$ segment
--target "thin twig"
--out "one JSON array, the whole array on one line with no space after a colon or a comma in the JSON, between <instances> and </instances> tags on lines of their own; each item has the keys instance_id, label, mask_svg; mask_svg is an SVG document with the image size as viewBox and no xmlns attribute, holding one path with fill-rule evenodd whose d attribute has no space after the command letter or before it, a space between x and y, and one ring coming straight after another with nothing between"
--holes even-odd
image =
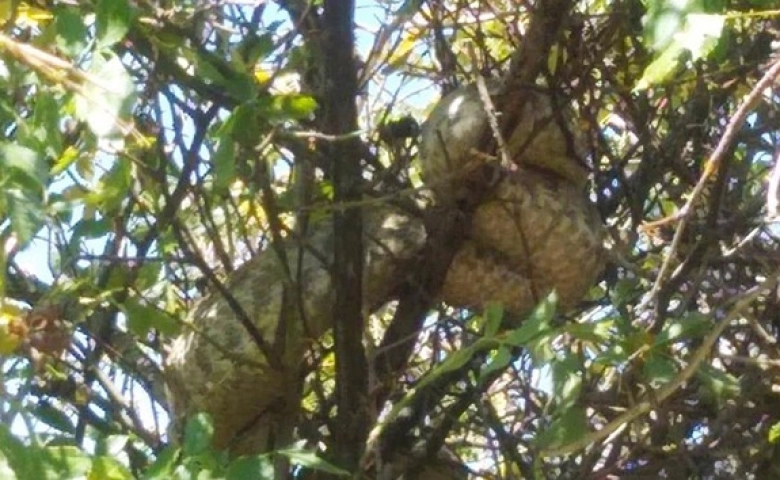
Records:
<instances>
[{"instance_id":1,"label":"thin twig","mask_svg":"<svg viewBox=\"0 0 780 480\"><path fill-rule=\"evenodd\" d=\"M510 156L498 122L496 109L492 101L484 78L481 75L476 77L476 84L481 102L488 121L489 126L496 142L501 161L501 165L507 169L512 169L513 164Z\"/></svg>"},{"instance_id":2,"label":"thin twig","mask_svg":"<svg viewBox=\"0 0 780 480\"><path fill-rule=\"evenodd\" d=\"M300 139L316 139L331 142L336 142L349 140L361 137L359 136L366 132L358 130L344 134L328 134L317 131L283 131L279 133L284 136Z\"/></svg>"},{"instance_id":3,"label":"thin twig","mask_svg":"<svg viewBox=\"0 0 780 480\"><path fill-rule=\"evenodd\" d=\"M692 355L687 366L681 370L673 380L659 388L647 394L634 406L599 430L585 435L570 443L557 447L552 447L541 451L542 456L550 457L573 454L605 439L628 423L656 408L658 404L668 398L695 374L699 367L708 356L724 329L758 298L774 288L777 282L777 273L766 279L759 285L749 290L736 301L733 307L723 319L715 325L711 332L702 340L701 344Z\"/></svg>"},{"instance_id":4,"label":"thin twig","mask_svg":"<svg viewBox=\"0 0 780 480\"><path fill-rule=\"evenodd\" d=\"M739 130L744 123L750 112L758 102L765 89L769 88L780 73L780 60L778 60L766 73L751 91L737 110L729 122L717 147L706 163L704 171L684 206L675 214L653 222L646 223L643 229L651 229L671 223L675 221L679 221L670 249L664 260L652 289L648 295L639 306L640 310L647 306L658 294L671 266L672 260L682 240L682 236L696 202L701 195L711 177L717 172L727 153L736 139Z\"/></svg>"}]
</instances>

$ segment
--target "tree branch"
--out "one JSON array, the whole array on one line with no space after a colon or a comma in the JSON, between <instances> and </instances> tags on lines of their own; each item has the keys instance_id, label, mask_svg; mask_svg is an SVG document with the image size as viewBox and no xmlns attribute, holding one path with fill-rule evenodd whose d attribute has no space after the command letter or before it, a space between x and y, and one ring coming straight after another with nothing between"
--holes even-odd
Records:
<instances>
[{"instance_id":1,"label":"tree branch","mask_svg":"<svg viewBox=\"0 0 780 480\"><path fill-rule=\"evenodd\" d=\"M357 467L367 435L368 417L367 401L368 373L366 354L363 344L362 291L363 265L362 213L358 207L334 211L334 267L335 301L333 316L336 362L336 388L337 416L334 453L336 460L344 469L353 470ZM357 130L357 73L354 58L354 0L326 0L324 6L325 54L322 59L324 75L324 119L323 132L342 137ZM361 196L362 172L359 140L354 137L325 145L334 187L334 199L336 203L358 201Z\"/></svg>"}]
</instances>

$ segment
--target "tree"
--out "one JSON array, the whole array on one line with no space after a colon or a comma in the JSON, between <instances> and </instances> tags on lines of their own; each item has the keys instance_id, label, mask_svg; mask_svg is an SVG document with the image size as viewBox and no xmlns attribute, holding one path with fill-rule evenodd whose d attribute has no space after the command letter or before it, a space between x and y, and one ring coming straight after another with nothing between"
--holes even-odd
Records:
<instances>
[{"instance_id":1,"label":"tree","mask_svg":"<svg viewBox=\"0 0 780 480\"><path fill-rule=\"evenodd\" d=\"M777 367L777 259L774 82L780 67L771 51L777 21L772 2L606 2L416 1L136 2L97 0L90 2L13 1L0 3L0 83L8 95L0 96L3 268L0 343L4 357L0 464L9 478L178 478L198 475L233 478L315 478L357 473L371 477L630 478L773 478L780 426L780 410L772 373ZM442 94L468 84L483 125L472 133L480 152L450 156L459 138L417 129ZM577 303L558 280L540 284L505 251L484 253L471 244L482 234L516 248L531 235L567 262L528 261L593 287ZM576 182L587 178L607 248L565 234L567 222L581 226L579 196L564 194L561 177ZM519 239L497 209L480 215L503 192L542 203ZM425 162L443 142L448 147L439 168ZM500 76L505 82L491 103L486 92ZM545 237L544 221L559 234Z\"/></svg>"}]
</instances>

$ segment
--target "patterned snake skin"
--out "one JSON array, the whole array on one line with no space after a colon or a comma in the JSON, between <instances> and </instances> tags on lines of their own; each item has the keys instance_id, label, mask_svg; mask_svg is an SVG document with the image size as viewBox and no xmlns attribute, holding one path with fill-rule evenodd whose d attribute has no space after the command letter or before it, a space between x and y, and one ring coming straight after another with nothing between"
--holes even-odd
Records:
<instances>
[{"instance_id":1,"label":"patterned snake skin","mask_svg":"<svg viewBox=\"0 0 780 480\"><path fill-rule=\"evenodd\" d=\"M553 108L551 99L544 94L530 90L525 92L518 123L506 142L506 151L516 166L502 178L485 201L476 210L468 242L454 259L443 288L442 299L455 306L480 307L488 301L500 301L507 310L519 315L526 313L554 289L563 309L571 308L580 300L597 278L603 266L601 222L594 205L589 201L586 186L588 176L581 140L571 128L572 123L567 112ZM420 160L424 181L430 185L439 201L447 203L458 193L457 173L474 160L473 149L479 144L489 120L476 86L468 86L452 93L438 104L423 127ZM498 109L503 98L498 84L494 83L487 86ZM453 180L440 182L441 177Z\"/></svg>"},{"instance_id":2,"label":"patterned snake skin","mask_svg":"<svg viewBox=\"0 0 780 480\"><path fill-rule=\"evenodd\" d=\"M165 365L176 430L189 413L208 411L214 419L216 447L229 447L235 453L256 453L289 444L301 403L301 364L307 348L330 329L330 314L334 293L326 262L332 262L332 226L327 222L317 225L304 245L292 241L283 246L292 273L302 291L296 308L283 307L285 269L274 249L267 249L230 275L225 285L267 341L278 351L281 368L272 369L223 297L216 292L202 300L187 320L193 327L172 343ZM554 288L564 309L574 306L598 277L603 264L600 221L586 193L587 171L579 160L577 139L568 132L569 123L563 115L556 115L547 96L531 92L520 115L518 126L506 142L517 168L505 175L476 210L466 244L456 255L446 277L440 299L454 306L479 308L487 301L501 301L507 310L522 316ZM449 202L457 189L457 173L472 159L471 149L479 144L488 121L475 87L466 87L441 100L424 126L421 147L421 169L438 202ZM387 302L409 262L425 243L425 232L420 220L386 207L365 210L366 262L364 295L366 311ZM493 102L500 108L502 97L499 91Z\"/></svg>"}]
</instances>

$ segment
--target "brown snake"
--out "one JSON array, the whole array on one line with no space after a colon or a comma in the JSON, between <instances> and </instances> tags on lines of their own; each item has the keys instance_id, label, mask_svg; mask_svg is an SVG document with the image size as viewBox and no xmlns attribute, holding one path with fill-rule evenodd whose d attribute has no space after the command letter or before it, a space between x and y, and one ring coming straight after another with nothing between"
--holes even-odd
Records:
<instances>
[{"instance_id":1,"label":"brown snake","mask_svg":"<svg viewBox=\"0 0 780 480\"><path fill-rule=\"evenodd\" d=\"M205 410L214 418L216 447L229 447L236 453L256 453L289 444L301 403L301 365L307 348L330 328L330 314L334 293L328 269L320 259L332 260L332 229L328 221L316 226L306 244L321 253L315 256L294 241L283 246L292 271L300 263L301 309L284 308L284 270L274 249L264 250L228 277L226 286L267 341L277 345L283 370L272 370L223 297L215 293L203 299L187 319L193 327L173 342L165 365L176 426L189 414ZM564 310L578 303L601 272L605 260L601 252L601 224L586 188L588 173L581 160L581 148L567 115L555 110L548 95L528 91L517 125L506 140L506 150L517 167L505 173L476 211L466 242L454 257L439 298L454 307L480 308L488 301L501 302L507 310L520 316L526 313L554 288ZM438 103L423 129L420 163L425 183L432 189L437 202L446 203L455 193L457 172L473 159L473 151L487 130L488 117L475 87L459 89ZM366 309L388 302L401 266L423 248L425 232L420 220L385 206L365 210L366 261L364 295ZM500 111L502 99L500 92L493 99Z\"/></svg>"}]
</instances>

